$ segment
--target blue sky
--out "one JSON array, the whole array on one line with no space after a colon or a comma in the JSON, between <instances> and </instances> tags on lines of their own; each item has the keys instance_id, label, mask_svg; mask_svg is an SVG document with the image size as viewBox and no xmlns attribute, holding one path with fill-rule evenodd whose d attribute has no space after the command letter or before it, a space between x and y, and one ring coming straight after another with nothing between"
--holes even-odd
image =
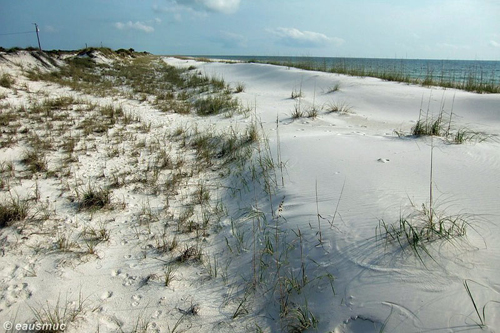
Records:
<instances>
[{"instance_id":1,"label":"blue sky","mask_svg":"<svg viewBox=\"0 0 500 333\"><path fill-rule=\"evenodd\" d=\"M500 0L306 0L66 0L0 0L0 47L37 45L33 22L39 23L42 48L47 49L78 49L87 46L107 46L113 48L131 48L158 54L211 55L317 56L407 58L500 60ZM29 31L33 33L16 34Z\"/></svg>"}]
</instances>

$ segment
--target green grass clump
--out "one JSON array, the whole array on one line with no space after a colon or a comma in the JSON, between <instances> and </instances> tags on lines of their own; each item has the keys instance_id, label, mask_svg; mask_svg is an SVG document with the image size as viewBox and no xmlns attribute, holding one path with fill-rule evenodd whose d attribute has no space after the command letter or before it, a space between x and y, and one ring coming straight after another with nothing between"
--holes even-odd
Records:
<instances>
[{"instance_id":1,"label":"green grass clump","mask_svg":"<svg viewBox=\"0 0 500 333\"><path fill-rule=\"evenodd\" d=\"M490 137L486 135L486 134L474 131L469 130L465 128L461 128L452 133L449 134L449 139L452 143L457 144L464 144L464 143L473 141L474 142L481 142L486 140Z\"/></svg>"},{"instance_id":2,"label":"green grass clump","mask_svg":"<svg viewBox=\"0 0 500 333\"><path fill-rule=\"evenodd\" d=\"M230 96L223 94L216 94L218 95L210 96L203 98L199 99L194 103L194 107L198 115L205 116L218 114L223 112L238 108L238 102Z\"/></svg>"},{"instance_id":3,"label":"green grass clump","mask_svg":"<svg viewBox=\"0 0 500 333\"><path fill-rule=\"evenodd\" d=\"M314 119L318 116L319 112L319 109L313 106L305 112L305 116L308 118L310 118Z\"/></svg>"},{"instance_id":4,"label":"green grass clump","mask_svg":"<svg viewBox=\"0 0 500 333\"><path fill-rule=\"evenodd\" d=\"M440 137L446 140L450 143L459 144L463 144L467 142L481 142L490 138L486 134L470 130L466 128L454 128L453 123L453 118L454 114L453 109L453 104L455 97L453 97L452 107L449 114L444 112L444 94L441 104L441 108L438 114L433 114L430 110L430 96L426 113L424 112L421 105L418 119L414 126L411 129L409 135L414 137L429 136L435 136ZM406 135L399 131L394 131L399 137Z\"/></svg>"},{"instance_id":5,"label":"green grass clump","mask_svg":"<svg viewBox=\"0 0 500 333\"><path fill-rule=\"evenodd\" d=\"M299 101L295 103L294 107L290 115L292 119L298 119L303 117L305 113L304 112L301 108L301 106L300 99Z\"/></svg>"},{"instance_id":6,"label":"green grass clump","mask_svg":"<svg viewBox=\"0 0 500 333\"><path fill-rule=\"evenodd\" d=\"M328 88L327 93L332 93L336 92L340 90L340 83L335 83L334 85Z\"/></svg>"},{"instance_id":7,"label":"green grass clump","mask_svg":"<svg viewBox=\"0 0 500 333\"><path fill-rule=\"evenodd\" d=\"M48 108L52 110L60 110L67 109L74 104L78 104L75 98L71 96L63 96L53 99L49 99L45 100L43 104Z\"/></svg>"},{"instance_id":8,"label":"green grass clump","mask_svg":"<svg viewBox=\"0 0 500 333\"><path fill-rule=\"evenodd\" d=\"M197 262L201 261L202 257L202 251L200 247L198 246L189 246L191 247L186 246L184 250L178 258L178 261L183 262L191 261L192 262Z\"/></svg>"},{"instance_id":9,"label":"green grass clump","mask_svg":"<svg viewBox=\"0 0 500 333\"><path fill-rule=\"evenodd\" d=\"M23 155L21 161L22 163L26 165L31 172L40 172L47 171L47 161L40 151L36 150L26 150Z\"/></svg>"},{"instance_id":10,"label":"green grass clump","mask_svg":"<svg viewBox=\"0 0 500 333\"><path fill-rule=\"evenodd\" d=\"M289 98L294 99L295 99L303 97L303 95L302 90L296 91L298 90L293 90L291 93L291 97Z\"/></svg>"},{"instance_id":11,"label":"green grass clump","mask_svg":"<svg viewBox=\"0 0 500 333\"><path fill-rule=\"evenodd\" d=\"M240 82L236 85L234 93L235 91L235 93L239 93L244 92L246 87L245 87L244 83Z\"/></svg>"},{"instance_id":12,"label":"green grass clump","mask_svg":"<svg viewBox=\"0 0 500 333\"><path fill-rule=\"evenodd\" d=\"M21 201L18 197L18 199L11 198L10 201L0 203L0 228L6 227L12 224L13 222L25 219L28 215L28 209L29 207L27 201Z\"/></svg>"},{"instance_id":13,"label":"green grass clump","mask_svg":"<svg viewBox=\"0 0 500 333\"><path fill-rule=\"evenodd\" d=\"M19 115L17 113L11 112L3 112L1 113L0 114L0 126L5 126L5 127L9 126L10 123L16 121L18 118L19 120Z\"/></svg>"},{"instance_id":14,"label":"green grass clump","mask_svg":"<svg viewBox=\"0 0 500 333\"><path fill-rule=\"evenodd\" d=\"M8 74L5 73L0 76L0 86L1 86L5 88L11 88L12 86L15 82L13 78Z\"/></svg>"},{"instance_id":15,"label":"green grass clump","mask_svg":"<svg viewBox=\"0 0 500 333\"><path fill-rule=\"evenodd\" d=\"M416 210L412 213L405 216L400 216L399 221L394 224L387 224L384 220L380 220L378 228L380 236L388 242L395 242L404 250L409 249L423 262L422 254L426 254L431 258L433 257L426 246L435 241L442 240L450 241L456 238L467 235L467 227L470 225L465 215L451 215L439 214L433 209L422 205L422 208Z\"/></svg>"},{"instance_id":16,"label":"green grass clump","mask_svg":"<svg viewBox=\"0 0 500 333\"><path fill-rule=\"evenodd\" d=\"M297 332L297 333L306 331L310 329L317 329L319 322L315 316L309 309L306 302L306 304L304 307L300 307L300 306L295 309L293 309L290 315L290 322L288 325L288 331L291 332Z\"/></svg>"},{"instance_id":17,"label":"green grass clump","mask_svg":"<svg viewBox=\"0 0 500 333\"><path fill-rule=\"evenodd\" d=\"M439 117L436 119L429 118L425 119L419 119L416 124L412 127L411 131L411 135L416 136L440 136L444 135L442 117Z\"/></svg>"},{"instance_id":18,"label":"green grass clump","mask_svg":"<svg viewBox=\"0 0 500 333\"><path fill-rule=\"evenodd\" d=\"M348 113L352 111L352 106L350 106L347 102L343 101L344 102L333 102L329 104L328 104L326 109L328 113Z\"/></svg>"},{"instance_id":19,"label":"green grass clump","mask_svg":"<svg viewBox=\"0 0 500 333\"><path fill-rule=\"evenodd\" d=\"M59 296L55 305L51 306L48 301L44 306L40 305L36 308L29 305L28 306L33 314L35 323L40 329L36 332L64 332L71 322L75 322L83 313L86 307L85 303L87 299L84 299L81 294L80 294L77 300L71 302L66 298L64 305L61 301Z\"/></svg>"},{"instance_id":20,"label":"green grass clump","mask_svg":"<svg viewBox=\"0 0 500 333\"><path fill-rule=\"evenodd\" d=\"M105 189L99 189L93 188L89 186L82 195L79 205L80 209L93 209L95 210L103 208L109 205L111 201L111 195L109 190Z\"/></svg>"}]
</instances>

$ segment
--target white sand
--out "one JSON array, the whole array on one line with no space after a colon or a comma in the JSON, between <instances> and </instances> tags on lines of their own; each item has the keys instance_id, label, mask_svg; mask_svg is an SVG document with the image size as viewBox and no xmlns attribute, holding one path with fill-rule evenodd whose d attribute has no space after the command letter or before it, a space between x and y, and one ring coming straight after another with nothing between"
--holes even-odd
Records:
<instances>
[{"instance_id":1,"label":"white sand","mask_svg":"<svg viewBox=\"0 0 500 333\"><path fill-rule=\"evenodd\" d=\"M194 65L209 76L221 77L233 87L242 82L246 90L236 96L254 111L231 118L216 116L204 118L161 113L148 104L122 98L111 99L85 96L102 105L113 103L153 126L150 132L133 134L147 140L160 139L165 132L184 124L219 130L233 126L243 130L254 116L260 120L274 160L285 162L283 172L276 170L277 187L270 197L258 191L243 191L225 202L229 216L221 220L221 228L205 240L204 251L207 258L217 258L221 272L225 269L228 279L210 278L206 265L186 265L179 268L174 282L168 287L162 286L163 262L149 252L160 229L155 223L150 234L140 224L138 215L147 201L153 210L159 210L163 203L161 199L127 187L116 190L112 197L125 208L96 214L75 211L60 180L38 179L41 196L57 214L42 227L28 227L33 233L16 231L15 226L0 230L0 241L3 250L0 259L0 322L10 321L24 323L34 317L30 308L43 309L48 301L53 309L59 297L61 307L78 301L79 294L85 299L83 310L67 331L118 331L121 324L126 332L147 322L149 331L169 331L182 316L179 329L190 331L250 331L259 326L266 332L285 329L279 317L279 290L274 266L262 271L265 276L245 306L250 312L233 318L252 278L254 249L252 220L241 216L250 209L264 214L269 224L279 226L281 241L291 246L285 256L280 257L280 274L302 278L302 263L309 282L300 292L290 291L290 308L308 308L318 321L318 332L378 332L385 325L384 332L493 332L500 327L500 270L497 265L500 255L500 208L498 197L500 189L500 94L483 95L447 89L424 87L260 64L199 63L194 61L166 58L167 63L177 66ZM409 249L402 251L397 243L387 243L378 233L381 219L390 225L429 202L429 187L431 144L433 149L434 208L444 214L461 216L470 223L465 236L449 240L438 240L426 245L429 255L421 251L421 260ZM398 137L393 131L408 133L418 118L420 108L437 116L443 104L447 116L453 111L453 128L467 128L481 133L482 142L475 140L458 145L439 138ZM95 142L95 151L79 157L68 182L99 182L99 174L128 170L131 177L145 172L127 166L127 159L102 160L109 143L99 137ZM52 251L57 230L76 236L86 225L96 227L104 222L110 232L110 240L97 246L97 255L77 255L71 252ZM20 106L42 91L50 96L79 95L67 89L17 76L16 86L29 85L29 92L0 88L8 97L0 101ZM292 90L303 94L299 104L304 111L313 106L321 110L316 118L291 119L291 113L298 101L290 98ZM20 144L0 149L0 161L13 161L19 169L22 148ZM202 178L212 184L234 184L235 178L219 179L217 173L207 171L188 181L193 185ZM34 179L25 179L10 190L21 195L33 192ZM348 114L326 113L327 105L342 102L352 107ZM480 320L464 286L464 280L468 283L481 315L486 313L483 331L478 324ZM235 231L231 229L231 218L243 234L244 251L237 255ZM178 216L182 198L176 196L168 213ZM15 73L19 68L0 61L0 72ZM193 305L198 305L199 314L181 316ZM256 246L263 249L266 237L259 233ZM173 142L170 153L184 152ZM327 92L338 82L340 91ZM124 142L124 149L130 149L132 142ZM302 232L302 245L295 233ZM181 192L190 193L187 185ZM187 156L187 163L196 162Z\"/></svg>"}]
</instances>

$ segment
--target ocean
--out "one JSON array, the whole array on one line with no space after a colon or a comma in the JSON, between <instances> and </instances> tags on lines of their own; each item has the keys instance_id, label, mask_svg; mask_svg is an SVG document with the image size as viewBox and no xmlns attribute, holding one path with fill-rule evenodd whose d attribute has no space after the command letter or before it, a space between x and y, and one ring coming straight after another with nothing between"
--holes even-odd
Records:
<instances>
[{"instance_id":1,"label":"ocean","mask_svg":"<svg viewBox=\"0 0 500 333\"><path fill-rule=\"evenodd\" d=\"M259 62L280 64L308 69L312 69L364 76L373 76L385 78L402 78L440 83L448 82L461 84L476 83L487 85L500 86L500 61L462 60L444 60L410 59L364 58L318 57L253 56L204 56L208 58L219 59L238 60L248 62Z\"/></svg>"}]
</instances>

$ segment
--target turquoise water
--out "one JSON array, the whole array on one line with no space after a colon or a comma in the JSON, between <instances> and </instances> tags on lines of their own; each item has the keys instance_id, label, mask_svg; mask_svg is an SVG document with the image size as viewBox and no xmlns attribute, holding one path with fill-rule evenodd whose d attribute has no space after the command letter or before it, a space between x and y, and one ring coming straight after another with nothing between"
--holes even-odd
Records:
<instances>
[{"instance_id":1,"label":"turquoise water","mask_svg":"<svg viewBox=\"0 0 500 333\"><path fill-rule=\"evenodd\" d=\"M500 85L500 61L453 60L400 59L364 58L309 57L255 56L206 56L210 58L262 62L283 63L291 65L295 64L306 67L329 71L340 72L348 70L363 73L368 77L372 73L396 74L413 79L425 80L426 79L431 79L437 82L451 82L464 83L472 80L486 84Z\"/></svg>"}]
</instances>

